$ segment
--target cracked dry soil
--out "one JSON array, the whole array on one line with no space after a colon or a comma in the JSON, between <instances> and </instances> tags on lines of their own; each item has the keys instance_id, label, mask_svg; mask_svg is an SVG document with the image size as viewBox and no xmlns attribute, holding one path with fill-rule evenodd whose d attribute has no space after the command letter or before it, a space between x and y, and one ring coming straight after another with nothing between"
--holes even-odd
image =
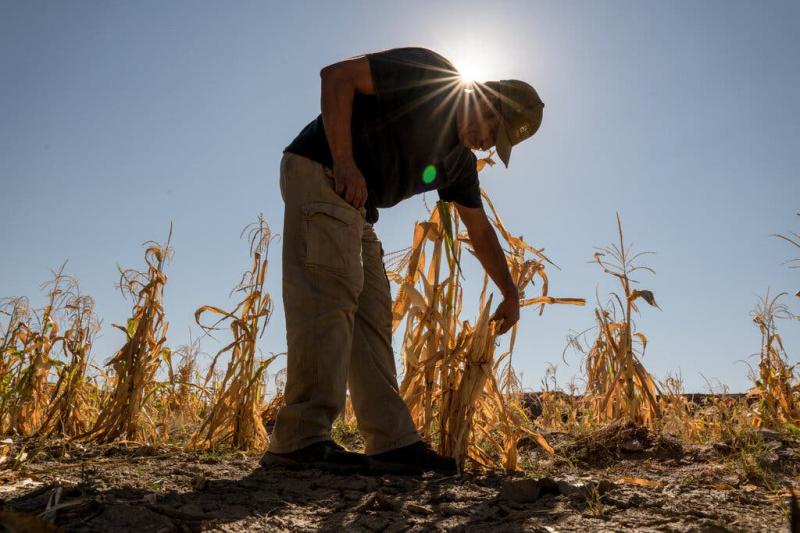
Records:
<instances>
[{"instance_id":1,"label":"cracked dry soil","mask_svg":"<svg viewBox=\"0 0 800 533\"><path fill-rule=\"evenodd\" d=\"M94 447L84 450L48 447L17 469L0 471L0 530L34 531L45 522L34 522L30 515L39 515L66 531L192 532L197 531L377 531L392 532L437 530L566 532L573 531L788 531L787 487L798 483L798 448L795 443L787 447L778 467L771 471L772 491L743 478L715 446L691 446L668 458L645 454L621 454L598 465L542 456L539 451L521 451L526 465L534 465L524 473L425 477L336 475L316 470L294 471L280 468L264 469L258 465L258 457L237 453L215 455L188 453L177 447Z\"/></svg>"}]
</instances>

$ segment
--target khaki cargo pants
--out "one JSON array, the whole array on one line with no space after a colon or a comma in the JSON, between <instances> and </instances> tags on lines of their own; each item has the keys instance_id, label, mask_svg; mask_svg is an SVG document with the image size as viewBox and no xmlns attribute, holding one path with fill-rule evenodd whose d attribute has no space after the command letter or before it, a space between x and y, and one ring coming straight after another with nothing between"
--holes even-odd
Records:
<instances>
[{"instance_id":1,"label":"khaki cargo pants","mask_svg":"<svg viewBox=\"0 0 800 533\"><path fill-rule=\"evenodd\" d=\"M283 234L283 301L286 320L288 353L285 405L278 414L269 447L272 452L287 453L317 442L331 439L331 424L343 409L348 386L360 433L365 439L366 454L375 454L420 441L406 405L399 395L394 357L391 344L391 298L382 258L382 247L371 225L365 222L365 209L356 210L335 192L333 180L320 163L286 152L281 160L280 185L285 207Z\"/></svg>"}]
</instances>

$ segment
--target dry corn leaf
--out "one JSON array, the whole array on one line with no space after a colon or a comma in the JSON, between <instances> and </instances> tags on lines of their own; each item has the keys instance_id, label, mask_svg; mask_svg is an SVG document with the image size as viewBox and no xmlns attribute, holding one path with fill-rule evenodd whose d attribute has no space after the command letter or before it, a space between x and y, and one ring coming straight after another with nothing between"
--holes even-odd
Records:
<instances>
[{"instance_id":1,"label":"dry corn leaf","mask_svg":"<svg viewBox=\"0 0 800 533\"><path fill-rule=\"evenodd\" d=\"M791 496L800 497L800 488L786 488L767 494L767 498L771 500L780 500Z\"/></svg>"},{"instance_id":2,"label":"dry corn leaf","mask_svg":"<svg viewBox=\"0 0 800 533\"><path fill-rule=\"evenodd\" d=\"M541 296L539 297L531 298L520 301L520 307L525 307L530 305L545 304L558 304L569 305L584 306L587 300L580 298L560 298L545 296Z\"/></svg>"},{"instance_id":3,"label":"dry corn leaf","mask_svg":"<svg viewBox=\"0 0 800 533\"><path fill-rule=\"evenodd\" d=\"M656 302L653 292L649 290L634 290L629 297L629 301L633 302L640 297L646 301L650 305L657 308L660 308Z\"/></svg>"},{"instance_id":4,"label":"dry corn leaf","mask_svg":"<svg viewBox=\"0 0 800 533\"><path fill-rule=\"evenodd\" d=\"M663 484L660 482L655 480L651 480L643 478L631 477L622 477L616 480L617 483L642 486L652 488L660 488Z\"/></svg>"}]
</instances>

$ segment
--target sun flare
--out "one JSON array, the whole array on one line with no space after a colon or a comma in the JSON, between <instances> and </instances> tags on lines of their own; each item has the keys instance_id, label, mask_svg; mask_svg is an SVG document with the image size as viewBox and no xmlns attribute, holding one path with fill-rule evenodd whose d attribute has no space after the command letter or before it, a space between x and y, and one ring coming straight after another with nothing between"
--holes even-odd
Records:
<instances>
[{"instance_id":1,"label":"sun flare","mask_svg":"<svg viewBox=\"0 0 800 533\"><path fill-rule=\"evenodd\" d=\"M487 81L486 73L487 71L486 67L481 61L474 59L470 59L460 62L455 65L459 72L461 78L464 83L471 84L475 82L482 82Z\"/></svg>"},{"instance_id":2,"label":"sun flare","mask_svg":"<svg viewBox=\"0 0 800 533\"><path fill-rule=\"evenodd\" d=\"M498 56L489 49L491 47L486 43L481 43L480 46L475 43L465 43L459 46L453 46L454 50L448 54L459 73L460 77L465 83L484 82L488 81L498 75L496 60Z\"/></svg>"}]
</instances>

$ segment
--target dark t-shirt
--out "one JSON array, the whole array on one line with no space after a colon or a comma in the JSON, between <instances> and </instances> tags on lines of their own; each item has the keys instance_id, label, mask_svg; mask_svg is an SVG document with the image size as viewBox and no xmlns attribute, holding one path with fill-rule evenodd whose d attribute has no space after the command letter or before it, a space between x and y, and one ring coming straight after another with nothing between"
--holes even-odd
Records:
<instances>
[{"instance_id":1,"label":"dark t-shirt","mask_svg":"<svg viewBox=\"0 0 800 533\"><path fill-rule=\"evenodd\" d=\"M377 208L390 207L415 194L436 189L441 200L456 202L467 207L482 207L475 154L459 142L456 121L456 106L462 105L463 89L460 85L457 71L449 61L432 51L422 48L400 48L366 55L370 65L375 95L354 95L351 129L354 160L367 181L368 197L366 205L368 222L373 223L378 219ZM284 151L307 157L327 167L333 167L321 114L303 129Z\"/></svg>"}]
</instances>

